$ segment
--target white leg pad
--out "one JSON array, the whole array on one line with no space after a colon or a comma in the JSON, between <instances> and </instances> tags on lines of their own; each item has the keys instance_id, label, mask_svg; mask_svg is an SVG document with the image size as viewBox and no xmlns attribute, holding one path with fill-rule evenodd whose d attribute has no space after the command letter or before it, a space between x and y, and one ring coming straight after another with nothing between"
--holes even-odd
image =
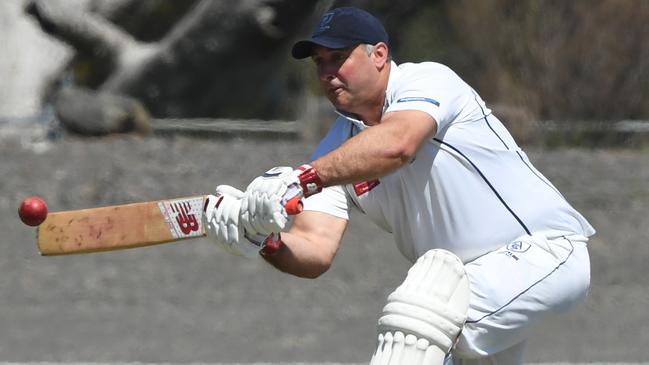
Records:
<instances>
[{"instance_id":1,"label":"white leg pad","mask_svg":"<svg viewBox=\"0 0 649 365\"><path fill-rule=\"evenodd\" d=\"M457 339L466 319L470 295L469 282L463 265L459 258L447 251L435 249L423 254L410 269L405 280L388 298L388 302L378 323L379 335L377 349L369 365L441 365Z\"/></svg>"}]
</instances>

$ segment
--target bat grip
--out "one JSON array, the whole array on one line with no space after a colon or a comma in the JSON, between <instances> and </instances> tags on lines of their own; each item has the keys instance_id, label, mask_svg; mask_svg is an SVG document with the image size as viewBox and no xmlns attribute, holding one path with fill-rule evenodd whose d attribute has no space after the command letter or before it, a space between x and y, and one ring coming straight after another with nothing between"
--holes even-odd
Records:
<instances>
[{"instance_id":1,"label":"bat grip","mask_svg":"<svg viewBox=\"0 0 649 365\"><path fill-rule=\"evenodd\" d=\"M295 196L287 201L284 206L285 209L288 215L296 215L302 212L303 210L303 203L299 197Z\"/></svg>"}]
</instances>

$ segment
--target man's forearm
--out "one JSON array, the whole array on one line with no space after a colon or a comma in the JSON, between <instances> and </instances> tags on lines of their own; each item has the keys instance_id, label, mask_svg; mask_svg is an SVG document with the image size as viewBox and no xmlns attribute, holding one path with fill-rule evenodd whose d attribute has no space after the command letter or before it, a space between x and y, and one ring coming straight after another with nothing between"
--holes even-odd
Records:
<instances>
[{"instance_id":1,"label":"man's forearm","mask_svg":"<svg viewBox=\"0 0 649 365\"><path fill-rule=\"evenodd\" d=\"M435 133L437 124L432 118L423 112L415 111L403 111L388 114L380 124L368 128L345 142L341 146L311 163L318 172L324 186L340 185L375 179L388 174L410 162L415 155L420 146L430 135Z\"/></svg>"},{"instance_id":2,"label":"man's forearm","mask_svg":"<svg viewBox=\"0 0 649 365\"><path fill-rule=\"evenodd\" d=\"M282 243L278 253L272 256L262 255L264 259L280 271L299 277L306 278L316 278L321 275L329 269L332 258L335 253L328 253L316 248L313 244L304 238L284 231L281 235Z\"/></svg>"},{"instance_id":3,"label":"man's forearm","mask_svg":"<svg viewBox=\"0 0 649 365\"><path fill-rule=\"evenodd\" d=\"M390 131L393 127L387 127L379 125L367 129L347 141L338 148L310 163L318 172L324 186L329 186L347 184L365 180L371 180L385 175L395 170L408 161L408 157L405 150L401 147L396 135L390 135Z\"/></svg>"}]
</instances>

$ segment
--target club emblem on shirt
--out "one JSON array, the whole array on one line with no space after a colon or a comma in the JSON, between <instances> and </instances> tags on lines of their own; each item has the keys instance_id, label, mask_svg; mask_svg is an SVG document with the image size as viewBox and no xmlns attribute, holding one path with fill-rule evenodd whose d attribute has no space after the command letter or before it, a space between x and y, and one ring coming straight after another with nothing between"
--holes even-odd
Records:
<instances>
[{"instance_id":1,"label":"club emblem on shirt","mask_svg":"<svg viewBox=\"0 0 649 365\"><path fill-rule=\"evenodd\" d=\"M531 246L530 244L525 242L519 241L516 241L509 243L506 248L509 251L521 253L526 252Z\"/></svg>"}]
</instances>

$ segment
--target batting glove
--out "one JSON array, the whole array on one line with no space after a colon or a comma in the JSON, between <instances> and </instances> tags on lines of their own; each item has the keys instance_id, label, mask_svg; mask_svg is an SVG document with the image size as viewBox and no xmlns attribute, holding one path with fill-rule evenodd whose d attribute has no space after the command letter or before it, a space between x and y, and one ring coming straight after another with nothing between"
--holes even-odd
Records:
<instances>
[{"instance_id":1,"label":"batting glove","mask_svg":"<svg viewBox=\"0 0 649 365\"><path fill-rule=\"evenodd\" d=\"M289 167L276 167L253 180L247 188L242 199L241 212L241 220L246 231L265 236L282 231L288 222L288 215L284 207L289 200L295 197L301 198L309 196L322 191L322 182L316 170L311 165L303 165L295 170Z\"/></svg>"},{"instance_id":2,"label":"batting glove","mask_svg":"<svg viewBox=\"0 0 649 365\"><path fill-rule=\"evenodd\" d=\"M216 188L216 195L208 195L205 204L205 218L209 236L218 244L228 252L235 255L247 257L253 257L257 256L264 243L264 237L254 235L248 238L241 224L240 219L241 204L244 193L236 188L226 185L221 185Z\"/></svg>"}]
</instances>

